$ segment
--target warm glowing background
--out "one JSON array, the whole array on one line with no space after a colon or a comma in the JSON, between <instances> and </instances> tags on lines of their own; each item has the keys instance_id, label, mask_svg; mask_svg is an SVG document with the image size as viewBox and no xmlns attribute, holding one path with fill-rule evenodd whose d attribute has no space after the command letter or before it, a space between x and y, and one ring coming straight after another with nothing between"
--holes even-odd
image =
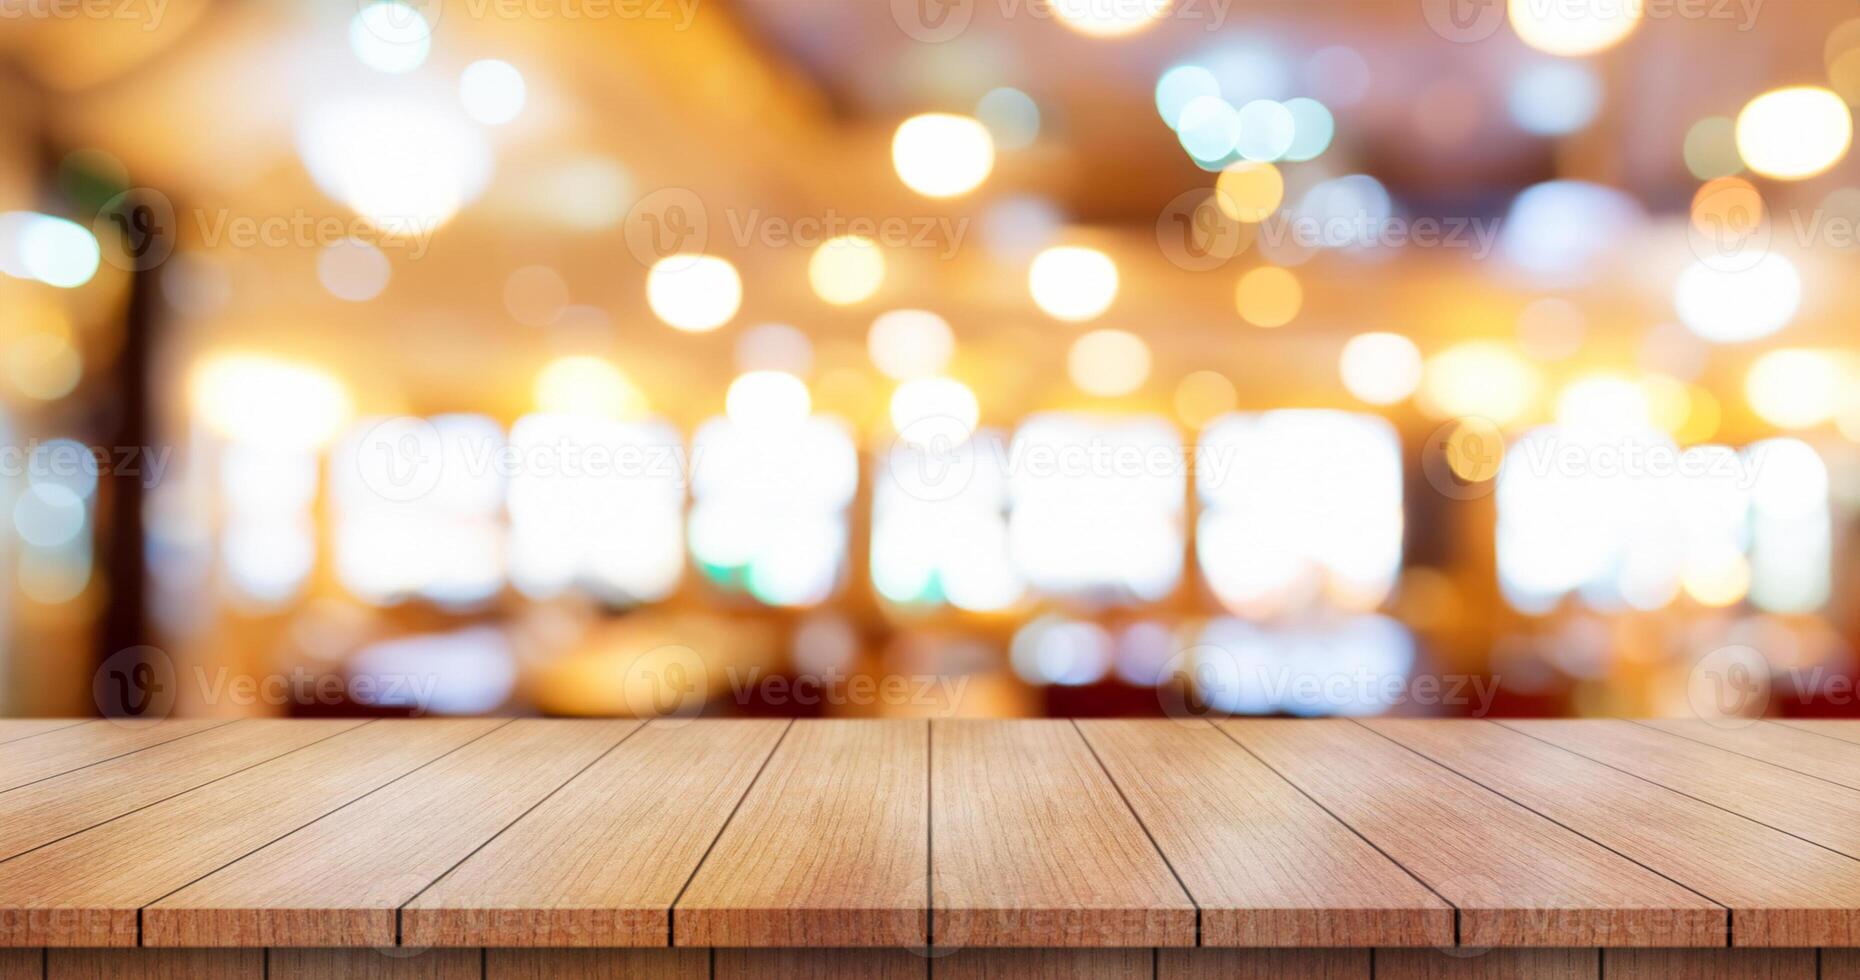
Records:
<instances>
[{"instance_id":1,"label":"warm glowing background","mask_svg":"<svg viewBox=\"0 0 1860 980\"><path fill-rule=\"evenodd\" d=\"M428 4L170 1L8 17L0 31L0 365L6 462L0 708L9 713L91 712L96 665L140 643L180 676L177 711L214 714L402 710L355 695L358 678L427 677L432 711L657 711L667 690L713 714L1469 713L1854 713L1853 529L1860 500L1860 172L1849 152L1860 85L1860 24L1844 4L1220 0L454 0ZM307 704L233 703L195 681L231 674L344 678L344 697ZM962 681L816 706L754 685L770 676ZM59 466L86 446L153 446L160 479ZM1491 702L1431 698L1417 678L1496 682ZM592 446L622 465L561 468Z\"/></svg>"}]
</instances>

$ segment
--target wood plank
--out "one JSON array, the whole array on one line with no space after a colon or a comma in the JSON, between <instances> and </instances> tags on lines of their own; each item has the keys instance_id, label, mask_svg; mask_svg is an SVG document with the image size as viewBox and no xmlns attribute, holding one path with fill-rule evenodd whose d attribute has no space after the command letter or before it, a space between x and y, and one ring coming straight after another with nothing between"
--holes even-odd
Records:
<instances>
[{"instance_id":1,"label":"wood plank","mask_svg":"<svg viewBox=\"0 0 1860 980\"><path fill-rule=\"evenodd\" d=\"M1437 946L1453 944L1453 908L1213 726L1166 721L1080 721L1080 729L1201 910L1201 946Z\"/></svg>"},{"instance_id":2,"label":"wood plank","mask_svg":"<svg viewBox=\"0 0 1860 980\"><path fill-rule=\"evenodd\" d=\"M1375 980L1595 980L1602 976L1599 951L1594 949L1517 949L1449 950L1390 949L1376 951L1374 962Z\"/></svg>"},{"instance_id":3,"label":"wood plank","mask_svg":"<svg viewBox=\"0 0 1860 980\"><path fill-rule=\"evenodd\" d=\"M934 975L939 980L1097 980L1151 980L1154 976L1155 952L1150 949L984 949L969 948L935 960Z\"/></svg>"},{"instance_id":4,"label":"wood plank","mask_svg":"<svg viewBox=\"0 0 1860 980\"><path fill-rule=\"evenodd\" d=\"M418 951L394 949L274 949L269 951L265 980L481 980L483 952L476 949L455 949Z\"/></svg>"},{"instance_id":5,"label":"wood plank","mask_svg":"<svg viewBox=\"0 0 1860 980\"><path fill-rule=\"evenodd\" d=\"M1860 859L1860 792L1627 721L1589 720L1577 721L1506 721L1502 724L1614 767Z\"/></svg>"},{"instance_id":6,"label":"wood plank","mask_svg":"<svg viewBox=\"0 0 1860 980\"><path fill-rule=\"evenodd\" d=\"M128 949L52 949L47 962L47 980L263 980L265 960L264 950L150 950Z\"/></svg>"},{"instance_id":7,"label":"wood plank","mask_svg":"<svg viewBox=\"0 0 1860 980\"><path fill-rule=\"evenodd\" d=\"M491 949L486 951L485 980L707 980L710 976L710 953L707 949Z\"/></svg>"},{"instance_id":8,"label":"wood plank","mask_svg":"<svg viewBox=\"0 0 1860 980\"><path fill-rule=\"evenodd\" d=\"M1820 980L1860 980L1860 949L1825 949L1820 951Z\"/></svg>"},{"instance_id":9,"label":"wood plank","mask_svg":"<svg viewBox=\"0 0 1860 980\"><path fill-rule=\"evenodd\" d=\"M1776 719L1773 723L1820 735L1825 737L1860 743L1860 720L1781 719Z\"/></svg>"},{"instance_id":10,"label":"wood plank","mask_svg":"<svg viewBox=\"0 0 1860 980\"><path fill-rule=\"evenodd\" d=\"M1860 944L1860 862L1489 722L1376 720L1364 724L1449 768L1732 909L1733 943L1740 946L1802 947Z\"/></svg>"},{"instance_id":11,"label":"wood plank","mask_svg":"<svg viewBox=\"0 0 1860 980\"><path fill-rule=\"evenodd\" d=\"M39 950L0 950L0 980L43 980L44 970L44 952Z\"/></svg>"},{"instance_id":12,"label":"wood plank","mask_svg":"<svg viewBox=\"0 0 1860 980\"><path fill-rule=\"evenodd\" d=\"M103 720L53 731L31 738L0 745L0 793L38 781L146 749L227 724L227 720L163 720L147 726L120 726Z\"/></svg>"},{"instance_id":13,"label":"wood plank","mask_svg":"<svg viewBox=\"0 0 1860 980\"><path fill-rule=\"evenodd\" d=\"M0 720L0 744L33 737L48 732L84 724L96 719L70 718L10 718Z\"/></svg>"},{"instance_id":14,"label":"wood plank","mask_svg":"<svg viewBox=\"0 0 1860 980\"><path fill-rule=\"evenodd\" d=\"M825 948L803 949L730 949L716 949L712 980L760 980L771 977L798 977L839 980L929 980L929 967L927 958L904 949L841 949Z\"/></svg>"},{"instance_id":15,"label":"wood plank","mask_svg":"<svg viewBox=\"0 0 1860 980\"><path fill-rule=\"evenodd\" d=\"M505 723L497 719L376 721L0 864L0 946L136 946L140 908L308 824Z\"/></svg>"},{"instance_id":16,"label":"wood plank","mask_svg":"<svg viewBox=\"0 0 1860 980\"><path fill-rule=\"evenodd\" d=\"M1158 951L1156 980L1280 980L1291 976L1305 980L1372 980L1371 953L1368 949L1167 949Z\"/></svg>"},{"instance_id":17,"label":"wood plank","mask_svg":"<svg viewBox=\"0 0 1860 980\"><path fill-rule=\"evenodd\" d=\"M1725 943L1728 916L1723 908L1351 722L1230 720L1222 726L1264 761L1460 909L1460 942L1468 946L1716 946Z\"/></svg>"},{"instance_id":18,"label":"wood plank","mask_svg":"<svg viewBox=\"0 0 1860 980\"><path fill-rule=\"evenodd\" d=\"M746 720L680 724L650 723L402 909L402 940L410 945L520 947L661 946L670 940L670 908L789 725L784 721Z\"/></svg>"},{"instance_id":19,"label":"wood plank","mask_svg":"<svg viewBox=\"0 0 1860 980\"><path fill-rule=\"evenodd\" d=\"M1707 950L1603 950L1603 976L1610 980L1817 980L1817 952L1813 949L1763 950L1743 949Z\"/></svg>"},{"instance_id":20,"label":"wood plank","mask_svg":"<svg viewBox=\"0 0 1860 980\"><path fill-rule=\"evenodd\" d=\"M510 723L360 801L306 827L160 900L143 911L143 945L166 947L257 946L392 946L397 942L399 908L640 726L638 721L580 721L525 719Z\"/></svg>"},{"instance_id":21,"label":"wood plank","mask_svg":"<svg viewBox=\"0 0 1860 980\"><path fill-rule=\"evenodd\" d=\"M266 720L242 721L0 794L0 861L188 791L360 726L363 720Z\"/></svg>"},{"instance_id":22,"label":"wood plank","mask_svg":"<svg viewBox=\"0 0 1860 980\"><path fill-rule=\"evenodd\" d=\"M1760 722L1755 724L1727 727L1695 719L1643 721L1639 723L1682 737L1855 789L1860 789L1860 744L1826 737L1812 732L1786 726Z\"/></svg>"},{"instance_id":23,"label":"wood plank","mask_svg":"<svg viewBox=\"0 0 1860 980\"><path fill-rule=\"evenodd\" d=\"M933 943L939 946L1190 946L1196 941L1195 907L1071 722L1051 720L1021 721L937 721L932 723Z\"/></svg>"},{"instance_id":24,"label":"wood plank","mask_svg":"<svg viewBox=\"0 0 1860 980\"><path fill-rule=\"evenodd\" d=\"M928 942L928 723L913 721L830 720L796 722L672 911L676 942L680 946L922 946Z\"/></svg>"}]
</instances>

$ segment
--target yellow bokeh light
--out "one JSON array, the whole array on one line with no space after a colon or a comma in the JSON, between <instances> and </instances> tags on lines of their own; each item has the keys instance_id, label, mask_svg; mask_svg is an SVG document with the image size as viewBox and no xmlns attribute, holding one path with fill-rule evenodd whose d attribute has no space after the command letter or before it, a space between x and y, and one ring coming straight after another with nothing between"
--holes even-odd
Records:
<instances>
[{"instance_id":1,"label":"yellow bokeh light","mask_svg":"<svg viewBox=\"0 0 1860 980\"><path fill-rule=\"evenodd\" d=\"M893 379L904 380L935 375L945 368L954 355L955 339L949 324L942 317L925 310L894 310L878 316L869 328L867 339L868 356L880 372Z\"/></svg>"},{"instance_id":2,"label":"yellow bokeh light","mask_svg":"<svg viewBox=\"0 0 1860 980\"><path fill-rule=\"evenodd\" d=\"M1274 328L1286 325L1296 318L1303 304L1303 289L1295 275L1287 269L1268 266L1252 270L1241 277L1236 288L1236 306L1240 315L1248 322L1259 327Z\"/></svg>"},{"instance_id":3,"label":"yellow bokeh light","mask_svg":"<svg viewBox=\"0 0 1860 980\"><path fill-rule=\"evenodd\" d=\"M1346 343L1339 359L1339 374L1344 385L1351 394L1369 404L1390 405L1402 401L1414 393L1422 380L1423 364L1419 348L1406 337L1394 333L1374 332L1356 336Z\"/></svg>"},{"instance_id":4,"label":"yellow bokeh light","mask_svg":"<svg viewBox=\"0 0 1860 980\"><path fill-rule=\"evenodd\" d=\"M1850 109L1838 94L1822 87L1798 86L1769 91L1748 103L1736 120L1736 140L1739 153L1750 170L1776 179L1799 180L1817 176L1835 166L1847 154L1853 139L1853 122Z\"/></svg>"},{"instance_id":5,"label":"yellow bokeh light","mask_svg":"<svg viewBox=\"0 0 1860 980\"><path fill-rule=\"evenodd\" d=\"M676 254L659 260L649 270L647 282L647 300L652 312L670 327L687 332L708 332L726 324L736 313L742 301L742 282L734 266L720 257L690 254Z\"/></svg>"},{"instance_id":6,"label":"yellow bokeh light","mask_svg":"<svg viewBox=\"0 0 1860 980\"><path fill-rule=\"evenodd\" d=\"M1688 386L1688 413L1684 424L1674 434L1675 439L1681 446L1691 446L1707 443L1717 435L1722 418L1722 409L1717 398L1704 388L1697 386Z\"/></svg>"},{"instance_id":7,"label":"yellow bokeh light","mask_svg":"<svg viewBox=\"0 0 1860 980\"><path fill-rule=\"evenodd\" d=\"M895 390L889 404L889 415L894 429L909 441L922 434L927 442L933 439L947 439L952 443L960 443L973 433L979 421L979 403L973 391L961 382L947 377L933 377L907 381Z\"/></svg>"},{"instance_id":8,"label":"yellow bokeh light","mask_svg":"<svg viewBox=\"0 0 1860 980\"><path fill-rule=\"evenodd\" d=\"M1186 376L1178 383L1174 393L1173 402L1177 414L1183 423L1193 429L1200 429L1218 417L1234 410L1238 403L1236 388L1225 376L1213 371L1196 371Z\"/></svg>"},{"instance_id":9,"label":"yellow bokeh light","mask_svg":"<svg viewBox=\"0 0 1860 980\"><path fill-rule=\"evenodd\" d=\"M1074 384L1088 394L1111 397L1128 394L1138 389L1147 379L1150 371L1151 355L1148 346L1141 338L1125 331L1101 328L1082 335L1072 344L1068 354L1068 373Z\"/></svg>"},{"instance_id":10,"label":"yellow bokeh light","mask_svg":"<svg viewBox=\"0 0 1860 980\"><path fill-rule=\"evenodd\" d=\"M192 373L189 386L190 401L197 416L229 441L302 450L313 450L327 443L351 415L349 391L334 377L319 369L268 355L227 353L203 361Z\"/></svg>"},{"instance_id":11,"label":"yellow bokeh light","mask_svg":"<svg viewBox=\"0 0 1860 980\"><path fill-rule=\"evenodd\" d=\"M1073 246L1047 248L1034 258L1029 271L1029 290L1036 305L1050 316L1070 322L1081 322L1093 319L1106 311L1115 299L1119 285L1118 269L1109 256L1095 249Z\"/></svg>"},{"instance_id":12,"label":"yellow bokeh light","mask_svg":"<svg viewBox=\"0 0 1860 980\"><path fill-rule=\"evenodd\" d=\"M1127 36L1144 30L1166 15L1172 5L1172 0L1052 0L1051 9L1063 25L1083 35L1100 38L1111 38Z\"/></svg>"},{"instance_id":13,"label":"yellow bokeh light","mask_svg":"<svg viewBox=\"0 0 1860 980\"><path fill-rule=\"evenodd\" d=\"M1688 433L1694 411L1691 390L1686 384L1668 375L1655 374L1641 378L1639 384L1647 403L1651 423L1657 428L1676 437ZM1717 424L1714 417L1713 428Z\"/></svg>"},{"instance_id":14,"label":"yellow bokeh light","mask_svg":"<svg viewBox=\"0 0 1860 980\"><path fill-rule=\"evenodd\" d=\"M1229 218L1251 224L1262 222L1283 204L1285 192L1284 179L1279 169L1269 162L1241 161L1223 169L1216 181L1215 196L1217 207Z\"/></svg>"},{"instance_id":15,"label":"yellow bokeh light","mask_svg":"<svg viewBox=\"0 0 1860 980\"><path fill-rule=\"evenodd\" d=\"M778 428L798 424L809 416L812 407L810 394L805 383L793 375L779 371L751 371L738 376L730 385L726 394L726 413L732 422L746 428Z\"/></svg>"},{"instance_id":16,"label":"yellow bokeh light","mask_svg":"<svg viewBox=\"0 0 1860 980\"><path fill-rule=\"evenodd\" d=\"M1543 386L1539 372L1510 347L1494 341L1468 341L1443 350L1426 361L1420 395L1422 407L1437 418L1478 417L1502 426L1522 419L1534 407Z\"/></svg>"},{"instance_id":17,"label":"yellow bokeh light","mask_svg":"<svg viewBox=\"0 0 1860 980\"><path fill-rule=\"evenodd\" d=\"M991 136L983 124L969 116L930 112L904 120L895 133L892 144L892 158L896 172L906 186L925 196L939 198L959 196L979 186L991 172L994 161L994 148Z\"/></svg>"},{"instance_id":18,"label":"yellow bokeh light","mask_svg":"<svg viewBox=\"0 0 1860 980\"><path fill-rule=\"evenodd\" d=\"M1441 448L1450 471L1457 477L1470 484L1486 483L1497 477L1505 456L1506 442L1502 434L1492 422L1478 418L1466 418L1454 425Z\"/></svg>"},{"instance_id":19,"label":"yellow bokeh light","mask_svg":"<svg viewBox=\"0 0 1860 980\"><path fill-rule=\"evenodd\" d=\"M1608 374L1589 374L1576 379L1564 387L1556 399L1555 416L1557 424L1570 429L1590 431L1638 432L1653 424L1653 412L1648 393L1642 386L1624 377Z\"/></svg>"},{"instance_id":20,"label":"yellow bokeh light","mask_svg":"<svg viewBox=\"0 0 1860 980\"><path fill-rule=\"evenodd\" d=\"M1758 189L1748 181L1737 177L1726 177L1705 182L1696 193L1691 206L1691 219L1695 230L1727 240L1737 241L1760 226L1765 217L1765 203Z\"/></svg>"},{"instance_id":21,"label":"yellow bokeh light","mask_svg":"<svg viewBox=\"0 0 1860 980\"><path fill-rule=\"evenodd\" d=\"M1699 604L1716 608L1727 607L1738 603L1748 594L1751 583L1751 569L1747 560L1738 555L1728 555L1723 559L1702 567L1692 567L1685 570L1681 584L1686 594Z\"/></svg>"},{"instance_id":22,"label":"yellow bokeh light","mask_svg":"<svg viewBox=\"0 0 1860 980\"><path fill-rule=\"evenodd\" d=\"M882 285L886 270L884 257L876 242L868 238L850 235L833 238L818 247L810 259L808 272L810 283L817 296L829 304L844 306L859 303L873 296Z\"/></svg>"},{"instance_id":23,"label":"yellow bokeh light","mask_svg":"<svg viewBox=\"0 0 1860 980\"><path fill-rule=\"evenodd\" d=\"M555 359L539 371L533 386L533 396L538 411L623 420L641 418L647 413L647 402L644 395L617 366L606 360L592 356L575 355Z\"/></svg>"},{"instance_id":24,"label":"yellow bokeh light","mask_svg":"<svg viewBox=\"0 0 1860 980\"><path fill-rule=\"evenodd\" d=\"M1746 394L1753 410L1770 424L1789 429L1809 428L1831 420L1840 408L1843 394L1853 381L1849 365L1835 355L1821 351L1790 349L1770 352L1762 356L1750 367L1746 380Z\"/></svg>"},{"instance_id":25,"label":"yellow bokeh light","mask_svg":"<svg viewBox=\"0 0 1860 980\"><path fill-rule=\"evenodd\" d=\"M1613 3L1560 3L1541 0L1508 0L1509 21L1514 31L1528 46L1547 53L1568 57L1588 55L1604 50L1622 41L1639 25L1643 15L1643 0L1623 0Z\"/></svg>"}]
</instances>

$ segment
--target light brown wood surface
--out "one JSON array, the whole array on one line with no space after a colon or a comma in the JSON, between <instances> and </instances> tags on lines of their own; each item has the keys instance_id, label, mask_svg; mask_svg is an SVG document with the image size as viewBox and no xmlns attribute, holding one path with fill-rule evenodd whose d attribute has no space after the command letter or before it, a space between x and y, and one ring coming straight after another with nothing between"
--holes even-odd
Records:
<instances>
[{"instance_id":1,"label":"light brown wood surface","mask_svg":"<svg viewBox=\"0 0 1860 980\"><path fill-rule=\"evenodd\" d=\"M1195 944L1196 908L1071 722L1043 721L941 721L932 723L932 780L933 944L955 946L1186 946Z\"/></svg>"},{"instance_id":2,"label":"light brown wood surface","mask_svg":"<svg viewBox=\"0 0 1860 980\"><path fill-rule=\"evenodd\" d=\"M132 946L138 942L138 910L191 882L383 786L503 724L500 720L377 721L0 863L0 946Z\"/></svg>"},{"instance_id":3,"label":"light brown wood surface","mask_svg":"<svg viewBox=\"0 0 1860 980\"><path fill-rule=\"evenodd\" d=\"M213 782L361 726L361 720L324 720L308 721L256 720L240 721L0 794L0 861Z\"/></svg>"},{"instance_id":4,"label":"light brown wood surface","mask_svg":"<svg viewBox=\"0 0 1860 980\"><path fill-rule=\"evenodd\" d=\"M1860 859L1860 791L1628 721L1587 720L1583 721L1506 721L1500 723L1600 762Z\"/></svg>"},{"instance_id":5,"label":"light brown wood surface","mask_svg":"<svg viewBox=\"0 0 1860 980\"><path fill-rule=\"evenodd\" d=\"M1395 720L1373 720L1365 725L1486 787L1731 909L1735 945L1802 947L1860 944L1860 862L1492 723Z\"/></svg>"},{"instance_id":6,"label":"light brown wood surface","mask_svg":"<svg viewBox=\"0 0 1860 980\"><path fill-rule=\"evenodd\" d=\"M1740 724L1694 720L1639 722L1646 726L1852 788L1860 790L1860 744L1829 737L1789 726L1764 722Z\"/></svg>"},{"instance_id":7,"label":"light brown wood surface","mask_svg":"<svg viewBox=\"0 0 1860 980\"><path fill-rule=\"evenodd\" d=\"M1810 732L1831 738L1860 743L1860 720L1779 719L1772 723Z\"/></svg>"},{"instance_id":8,"label":"light brown wood surface","mask_svg":"<svg viewBox=\"0 0 1860 980\"><path fill-rule=\"evenodd\" d=\"M398 909L639 727L636 721L581 722L528 719L514 721L376 792L154 903L143 911L144 946L393 946L397 941Z\"/></svg>"},{"instance_id":9,"label":"light brown wood surface","mask_svg":"<svg viewBox=\"0 0 1860 980\"><path fill-rule=\"evenodd\" d=\"M52 731L24 740L0 744L0 793L54 776L126 755L226 724L226 721L165 720L150 725L130 727L99 721Z\"/></svg>"},{"instance_id":10,"label":"light brown wood surface","mask_svg":"<svg viewBox=\"0 0 1860 980\"><path fill-rule=\"evenodd\" d=\"M261 950L130 950L108 949L54 949L49 952L47 963L47 980L263 980L265 968L265 952Z\"/></svg>"},{"instance_id":11,"label":"light brown wood surface","mask_svg":"<svg viewBox=\"0 0 1860 980\"><path fill-rule=\"evenodd\" d=\"M920 946L927 942L929 879L929 724L923 721L830 720L799 725L786 737L678 901L672 914L678 946Z\"/></svg>"},{"instance_id":12,"label":"light brown wood surface","mask_svg":"<svg viewBox=\"0 0 1860 980\"><path fill-rule=\"evenodd\" d=\"M1453 908L1211 724L1158 724L1146 721L1080 721L1078 727L1201 909L1201 945L1262 947L1452 945Z\"/></svg>"},{"instance_id":13,"label":"light brown wood surface","mask_svg":"<svg viewBox=\"0 0 1860 980\"><path fill-rule=\"evenodd\" d=\"M1460 910L1460 943L1471 946L1711 946L1724 944L1728 919L1722 907L1349 721L1226 721L1222 726L1275 770L1301 788Z\"/></svg>"},{"instance_id":14,"label":"light brown wood surface","mask_svg":"<svg viewBox=\"0 0 1860 980\"><path fill-rule=\"evenodd\" d=\"M88 723L95 719L69 718L19 718L15 719L0 719L0 744L31 737L47 732Z\"/></svg>"},{"instance_id":15,"label":"light brown wood surface","mask_svg":"<svg viewBox=\"0 0 1860 980\"><path fill-rule=\"evenodd\" d=\"M651 722L406 905L401 913L403 942L425 946L664 946L670 941L670 908L790 725L779 721L717 721L684 723Z\"/></svg>"}]
</instances>

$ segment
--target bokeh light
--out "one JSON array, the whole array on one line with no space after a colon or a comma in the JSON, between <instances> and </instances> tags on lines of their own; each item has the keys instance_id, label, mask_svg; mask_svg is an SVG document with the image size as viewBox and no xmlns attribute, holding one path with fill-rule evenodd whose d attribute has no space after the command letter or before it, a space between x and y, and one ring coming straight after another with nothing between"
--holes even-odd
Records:
<instances>
[{"instance_id":1,"label":"bokeh light","mask_svg":"<svg viewBox=\"0 0 1860 980\"><path fill-rule=\"evenodd\" d=\"M1113 38L1126 36L1143 30L1167 15L1173 0L1051 0L1050 8L1062 24L1083 35L1098 38Z\"/></svg>"},{"instance_id":2,"label":"bokeh light","mask_svg":"<svg viewBox=\"0 0 1860 980\"><path fill-rule=\"evenodd\" d=\"M618 367L606 359L585 355L570 355L551 361L538 373L533 386L534 401L538 411L603 419L636 420L647 414L647 398Z\"/></svg>"},{"instance_id":3,"label":"bokeh light","mask_svg":"<svg viewBox=\"0 0 1860 980\"><path fill-rule=\"evenodd\" d=\"M751 371L738 376L731 384L726 394L726 412L732 423L746 430L781 429L794 427L806 419L811 411L811 396L804 382L792 375L779 371Z\"/></svg>"},{"instance_id":4,"label":"bokeh light","mask_svg":"<svg viewBox=\"0 0 1860 980\"><path fill-rule=\"evenodd\" d=\"M1838 95L1822 87L1798 86L1768 92L1747 104L1736 120L1736 144L1742 159L1753 171L1776 179L1801 180L1824 173L1845 158L1853 139L1852 111Z\"/></svg>"},{"instance_id":5,"label":"bokeh light","mask_svg":"<svg viewBox=\"0 0 1860 980\"><path fill-rule=\"evenodd\" d=\"M1634 31L1643 17L1643 4L1637 0L1617 3L1548 3L1541 0L1508 0L1509 22L1515 33L1529 46L1547 53L1571 57L1593 54L1617 44Z\"/></svg>"},{"instance_id":6,"label":"bokeh light","mask_svg":"<svg viewBox=\"0 0 1860 980\"><path fill-rule=\"evenodd\" d=\"M361 8L349 22L349 41L352 52L367 67L389 74L403 74L413 71L426 62L431 50L432 27L415 5L394 0L374 0Z\"/></svg>"},{"instance_id":7,"label":"bokeh light","mask_svg":"<svg viewBox=\"0 0 1860 980\"><path fill-rule=\"evenodd\" d=\"M1100 329L1083 334L1072 343L1067 358L1068 374L1074 385L1088 394L1106 397L1120 396L1136 391L1148 379L1151 363L1150 349L1142 339L1126 331L1111 329Z\"/></svg>"},{"instance_id":8,"label":"bokeh light","mask_svg":"<svg viewBox=\"0 0 1860 980\"><path fill-rule=\"evenodd\" d=\"M1695 262L1682 272L1675 287L1675 307L1681 321L1698 336L1714 343L1737 343L1759 339L1777 333L1793 319L1802 303L1803 283L1800 274L1791 260L1773 252L1762 255L1746 267L1722 267L1719 263Z\"/></svg>"},{"instance_id":9,"label":"bokeh light","mask_svg":"<svg viewBox=\"0 0 1860 980\"><path fill-rule=\"evenodd\" d=\"M1271 266L1265 266L1251 270L1243 275L1237 283L1235 297L1236 307L1241 317L1254 326L1269 328L1284 326L1297 317L1303 305L1303 288L1295 274L1287 269Z\"/></svg>"},{"instance_id":10,"label":"bokeh light","mask_svg":"<svg viewBox=\"0 0 1860 980\"><path fill-rule=\"evenodd\" d=\"M1423 407L1438 418L1475 417L1503 426L1520 419L1535 406L1542 388L1542 379L1536 369L1509 346L1493 341L1464 341L1427 358L1420 394Z\"/></svg>"},{"instance_id":11,"label":"bokeh light","mask_svg":"<svg viewBox=\"0 0 1860 980\"><path fill-rule=\"evenodd\" d=\"M1095 318L1107 311L1117 294L1119 283L1118 269L1108 255L1095 249L1075 246L1059 246L1045 249L1035 257L1029 268L1029 289L1035 304L1048 315L1070 322L1084 322Z\"/></svg>"},{"instance_id":12,"label":"bokeh light","mask_svg":"<svg viewBox=\"0 0 1860 980\"><path fill-rule=\"evenodd\" d=\"M907 380L940 374L951 360L955 347L954 335L947 321L933 313L921 310L898 310L887 312L874 319L867 333L867 354L881 373L896 380Z\"/></svg>"},{"instance_id":13,"label":"bokeh light","mask_svg":"<svg viewBox=\"0 0 1860 980\"><path fill-rule=\"evenodd\" d=\"M848 235L833 238L821 244L810 258L808 269L809 282L817 296L829 304L842 306L856 304L872 297L882 285L886 271L885 259L876 242L863 236Z\"/></svg>"},{"instance_id":14,"label":"bokeh light","mask_svg":"<svg viewBox=\"0 0 1860 980\"><path fill-rule=\"evenodd\" d=\"M1407 337L1389 332L1371 332L1352 337L1344 346L1339 359L1339 374L1347 390L1358 399L1373 405L1392 405L1410 397L1421 384L1424 362L1418 347Z\"/></svg>"},{"instance_id":15,"label":"bokeh light","mask_svg":"<svg viewBox=\"0 0 1860 980\"><path fill-rule=\"evenodd\" d=\"M471 63L461 72L459 84L460 99L467 114L480 123L494 126L508 123L520 114L527 100L527 87L521 72L508 62L494 59L486 59Z\"/></svg>"},{"instance_id":16,"label":"bokeh light","mask_svg":"<svg viewBox=\"0 0 1860 980\"><path fill-rule=\"evenodd\" d=\"M677 254L658 260L649 271L647 279L647 299L652 312L667 325L684 332L709 332L728 322L738 311L742 298L742 282L734 266L723 258L709 255Z\"/></svg>"},{"instance_id":17,"label":"bokeh light","mask_svg":"<svg viewBox=\"0 0 1860 980\"><path fill-rule=\"evenodd\" d=\"M905 185L920 194L935 198L955 197L973 190L987 178L994 165L995 147L987 127L973 118L946 113L928 113L908 118L897 128L892 141L892 158L895 170Z\"/></svg>"},{"instance_id":18,"label":"bokeh light","mask_svg":"<svg viewBox=\"0 0 1860 980\"><path fill-rule=\"evenodd\" d=\"M1853 366L1845 359L1824 351L1785 349L1766 353L1752 363L1746 379L1745 390L1752 409L1768 423L1786 429L1810 428L1832 420L1841 407L1844 394L1857 382Z\"/></svg>"}]
</instances>

